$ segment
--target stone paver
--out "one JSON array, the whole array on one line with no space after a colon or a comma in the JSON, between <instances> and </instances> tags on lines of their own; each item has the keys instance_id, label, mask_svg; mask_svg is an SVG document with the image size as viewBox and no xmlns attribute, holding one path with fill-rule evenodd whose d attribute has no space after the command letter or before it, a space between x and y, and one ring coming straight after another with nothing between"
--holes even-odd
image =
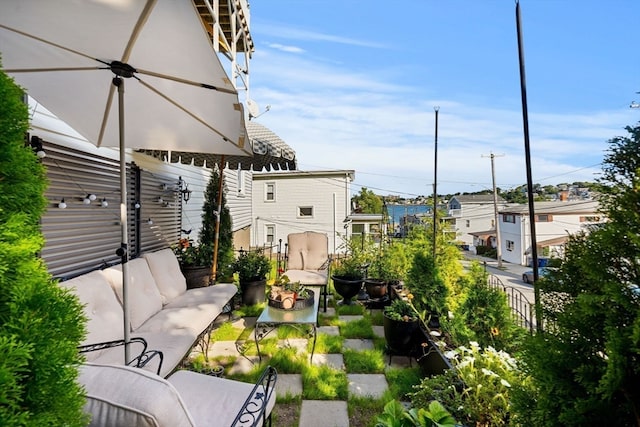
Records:
<instances>
[{"instance_id":1,"label":"stone paver","mask_svg":"<svg viewBox=\"0 0 640 427\"><path fill-rule=\"evenodd\" d=\"M332 307L327 307L327 311L325 313L322 308L320 308L319 315L322 316L332 317L336 315L336 309Z\"/></svg>"},{"instance_id":2,"label":"stone paver","mask_svg":"<svg viewBox=\"0 0 640 427\"><path fill-rule=\"evenodd\" d=\"M208 353L209 357L224 356L240 356L236 346L236 341L218 341L210 344Z\"/></svg>"},{"instance_id":3,"label":"stone paver","mask_svg":"<svg viewBox=\"0 0 640 427\"><path fill-rule=\"evenodd\" d=\"M348 374L347 376L349 384L349 395L363 397L367 396L375 398L380 398L389 387L384 374Z\"/></svg>"},{"instance_id":4,"label":"stone paver","mask_svg":"<svg viewBox=\"0 0 640 427\"><path fill-rule=\"evenodd\" d=\"M384 338L384 327L379 325L372 325L373 331L376 337Z\"/></svg>"},{"instance_id":5,"label":"stone paver","mask_svg":"<svg viewBox=\"0 0 640 427\"><path fill-rule=\"evenodd\" d=\"M340 331L338 326L322 326L317 328L317 333L323 333L329 335L335 336L339 336L340 335Z\"/></svg>"},{"instance_id":6,"label":"stone paver","mask_svg":"<svg viewBox=\"0 0 640 427\"><path fill-rule=\"evenodd\" d=\"M314 354L312 361L312 365L318 366L327 365L333 368L340 370L344 370L345 368L344 362L344 358L342 354Z\"/></svg>"},{"instance_id":7,"label":"stone paver","mask_svg":"<svg viewBox=\"0 0 640 427\"><path fill-rule=\"evenodd\" d=\"M372 340L368 339L345 339L343 342L343 348L347 349L358 350L358 351L363 350L367 350L374 349L374 345Z\"/></svg>"},{"instance_id":8,"label":"stone paver","mask_svg":"<svg viewBox=\"0 0 640 427\"><path fill-rule=\"evenodd\" d=\"M308 339L300 338L286 338L288 339L278 340L278 347L283 348L295 348L298 353L306 351L307 347Z\"/></svg>"},{"instance_id":9,"label":"stone paver","mask_svg":"<svg viewBox=\"0 0 640 427\"><path fill-rule=\"evenodd\" d=\"M355 321L363 319L363 315L340 315L339 318L340 321L346 322Z\"/></svg>"},{"instance_id":10,"label":"stone paver","mask_svg":"<svg viewBox=\"0 0 640 427\"><path fill-rule=\"evenodd\" d=\"M292 396L296 396L301 395L303 390L302 381L302 374L278 374L276 385L276 395L279 397Z\"/></svg>"},{"instance_id":11,"label":"stone paver","mask_svg":"<svg viewBox=\"0 0 640 427\"><path fill-rule=\"evenodd\" d=\"M248 358L242 357L244 356L239 356L236 360L233 366L229 371L229 375L240 374L247 374L253 370L255 364L259 363L259 358L256 356L251 356Z\"/></svg>"},{"instance_id":12,"label":"stone paver","mask_svg":"<svg viewBox=\"0 0 640 427\"><path fill-rule=\"evenodd\" d=\"M349 420L347 406L347 402L343 401L330 401L302 400L299 425L301 427L349 427Z\"/></svg>"}]
</instances>

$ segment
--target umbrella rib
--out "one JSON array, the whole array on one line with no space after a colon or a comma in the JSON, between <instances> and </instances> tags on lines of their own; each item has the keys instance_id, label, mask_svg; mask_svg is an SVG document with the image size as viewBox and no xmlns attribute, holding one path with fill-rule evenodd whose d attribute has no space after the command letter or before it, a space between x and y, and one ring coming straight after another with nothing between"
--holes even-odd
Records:
<instances>
[{"instance_id":1,"label":"umbrella rib","mask_svg":"<svg viewBox=\"0 0 640 427\"><path fill-rule=\"evenodd\" d=\"M137 79L141 84L150 90L169 102L205 126L210 129L221 137L227 142L233 143L231 139L226 136L216 129L211 126L202 119L194 114L178 103L162 93L153 87L141 80Z\"/></svg>"},{"instance_id":2,"label":"umbrella rib","mask_svg":"<svg viewBox=\"0 0 640 427\"><path fill-rule=\"evenodd\" d=\"M108 62L95 58L91 56L75 50L55 43L36 36L7 26L0 23L0 28L3 28L7 30L23 36L29 38L36 40L40 42L60 49L89 59L95 61L108 65Z\"/></svg>"},{"instance_id":3,"label":"umbrella rib","mask_svg":"<svg viewBox=\"0 0 640 427\"><path fill-rule=\"evenodd\" d=\"M4 71L8 73L16 73L35 72L39 72L72 71L84 71L101 70L105 70L109 68L103 67L54 67L52 68L39 68L35 69L33 68L11 69L5 69Z\"/></svg>"},{"instance_id":4,"label":"umbrella rib","mask_svg":"<svg viewBox=\"0 0 640 427\"><path fill-rule=\"evenodd\" d=\"M205 83L198 82L164 74L158 73L151 71L147 70L143 70L136 68L137 73L160 78L175 81L181 83L213 90L220 92L237 95L237 91L234 89L229 89L212 85Z\"/></svg>"}]
</instances>

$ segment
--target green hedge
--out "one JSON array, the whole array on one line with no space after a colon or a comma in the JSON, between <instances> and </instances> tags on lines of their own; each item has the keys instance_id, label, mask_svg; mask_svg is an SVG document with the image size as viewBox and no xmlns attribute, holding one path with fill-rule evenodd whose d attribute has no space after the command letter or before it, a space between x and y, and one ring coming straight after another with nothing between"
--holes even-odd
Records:
<instances>
[{"instance_id":1,"label":"green hedge","mask_svg":"<svg viewBox=\"0 0 640 427\"><path fill-rule=\"evenodd\" d=\"M85 334L85 321L80 303L76 298L56 285L38 255L44 244L39 221L46 208L44 193L47 184L44 168L25 141L28 124L28 110L23 101L23 91L5 73L0 72L0 355L0 426L35 426L54 425L77 426L86 425L88 420L82 409L84 402L83 389L77 384L78 366L82 361L76 349Z\"/></svg>"}]
</instances>

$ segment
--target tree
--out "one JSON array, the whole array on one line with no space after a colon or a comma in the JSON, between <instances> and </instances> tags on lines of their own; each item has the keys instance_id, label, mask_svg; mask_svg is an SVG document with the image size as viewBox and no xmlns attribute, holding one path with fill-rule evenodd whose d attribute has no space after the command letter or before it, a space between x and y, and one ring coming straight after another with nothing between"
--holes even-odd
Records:
<instances>
[{"instance_id":1,"label":"tree","mask_svg":"<svg viewBox=\"0 0 640 427\"><path fill-rule=\"evenodd\" d=\"M532 380L532 387L519 395L518 404L522 418L530 421L532 425L640 425L640 287L640 163L640 126L626 128L630 136L613 138L609 142L609 150L603 162L603 173L598 182L603 193L600 199L602 212L609 221L570 239L566 246L566 256L557 273L548 276L540 282L544 313L545 332L532 337L526 345L523 357Z\"/></svg>"},{"instance_id":2,"label":"tree","mask_svg":"<svg viewBox=\"0 0 640 427\"><path fill-rule=\"evenodd\" d=\"M84 399L82 390L77 381L79 364L83 361L76 349L85 336L85 319L78 299L53 281L41 259L37 256L44 246L44 240L39 227L39 222L47 203L43 195L46 187L46 171L25 140L28 124L28 110L23 101L23 91L4 73L0 71L0 165L0 290L0 422L1 426L28 425L59 425L76 426L85 425L88 421L83 413Z\"/></svg>"},{"instance_id":3,"label":"tree","mask_svg":"<svg viewBox=\"0 0 640 427\"><path fill-rule=\"evenodd\" d=\"M383 205L382 198L366 188L363 186L359 194L354 196L351 200L355 203L358 212L363 213L378 214L382 213L383 209Z\"/></svg>"},{"instance_id":4,"label":"tree","mask_svg":"<svg viewBox=\"0 0 640 427\"><path fill-rule=\"evenodd\" d=\"M233 270L232 265L234 261L233 245L232 222L230 212L226 204L226 188L223 184L222 191L222 208L221 212L218 242L217 269L216 268L218 278L230 278L233 274ZM216 214L218 207L220 183L220 172L214 169L211 174L205 193L202 218L202 226L199 236L199 241L200 245L205 245L210 248L212 260L215 236Z\"/></svg>"}]
</instances>

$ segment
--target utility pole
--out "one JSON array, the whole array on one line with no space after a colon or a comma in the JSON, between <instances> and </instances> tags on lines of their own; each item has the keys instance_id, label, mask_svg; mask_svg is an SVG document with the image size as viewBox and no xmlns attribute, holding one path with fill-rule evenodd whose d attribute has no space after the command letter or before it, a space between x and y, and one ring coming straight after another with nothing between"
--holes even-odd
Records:
<instances>
[{"instance_id":1,"label":"utility pole","mask_svg":"<svg viewBox=\"0 0 640 427\"><path fill-rule=\"evenodd\" d=\"M490 154L492 175L493 193L494 215L494 219L496 234L496 248L497 254L498 268L502 268L501 240L500 233L499 223L498 202L496 182L495 175L495 166L494 157L503 157L504 155L497 156L492 153ZM483 155L482 155L483 158L488 157Z\"/></svg>"},{"instance_id":2,"label":"utility pole","mask_svg":"<svg viewBox=\"0 0 640 427\"><path fill-rule=\"evenodd\" d=\"M435 148L434 173L433 196L433 256L434 264L436 261L436 253L437 231L437 154L438 132L438 120L439 106L434 107L435 115Z\"/></svg>"}]
</instances>

